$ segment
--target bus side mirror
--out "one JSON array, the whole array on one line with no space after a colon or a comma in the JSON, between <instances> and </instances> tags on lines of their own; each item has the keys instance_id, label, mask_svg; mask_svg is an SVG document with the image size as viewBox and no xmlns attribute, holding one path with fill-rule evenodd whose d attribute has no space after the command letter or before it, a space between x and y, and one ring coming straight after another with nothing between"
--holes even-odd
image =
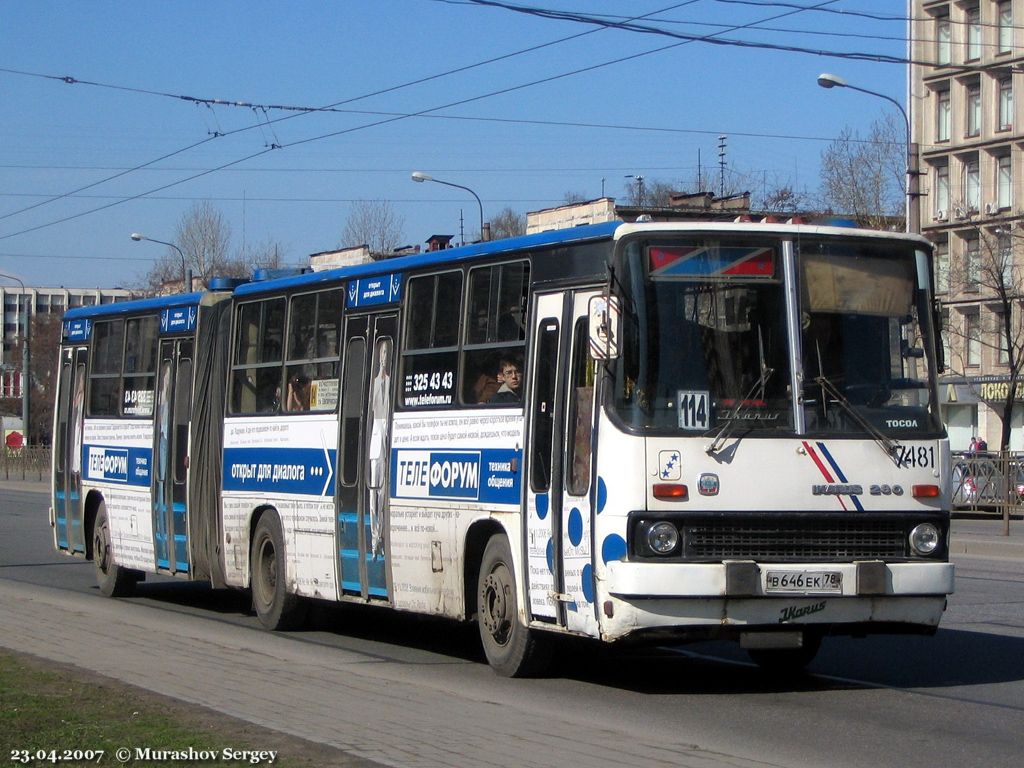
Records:
<instances>
[{"instance_id":1,"label":"bus side mirror","mask_svg":"<svg viewBox=\"0 0 1024 768\"><path fill-rule=\"evenodd\" d=\"M619 343L621 328L621 315L619 299L617 297L600 295L591 297L589 304L589 346L591 356L596 360L608 360L617 358L620 352Z\"/></svg>"}]
</instances>

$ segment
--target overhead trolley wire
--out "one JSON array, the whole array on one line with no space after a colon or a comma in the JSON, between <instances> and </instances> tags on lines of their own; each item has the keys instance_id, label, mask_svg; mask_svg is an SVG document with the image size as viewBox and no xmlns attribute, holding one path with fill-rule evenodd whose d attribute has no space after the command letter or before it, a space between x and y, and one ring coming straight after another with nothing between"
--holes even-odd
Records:
<instances>
[{"instance_id":1,"label":"overhead trolley wire","mask_svg":"<svg viewBox=\"0 0 1024 768\"><path fill-rule=\"evenodd\" d=\"M52 221L0 236L0 241L26 234L89 215L189 182L262 156L276 149L285 149L430 114L435 112L536 86L662 52L695 42L711 42L715 36L801 13L809 8L788 11L765 19L734 26L721 32L701 37L692 36L675 43L566 72L415 112L392 116L365 124L273 146L167 184L100 206ZM464 66L450 72L426 77L409 83L378 90L373 93L340 101L328 106L334 107L357 100L397 90L434 79L521 54L517 52L493 58L485 62ZM597 30L590 31L526 49L522 52L535 50L589 34ZM284 116L269 122L276 123L307 113L303 112ZM832 4L838 0L825 0L813 7L822 7ZM225 134L238 133L258 126L249 126ZM694 0L671 7L693 4Z\"/></svg>"}]
</instances>

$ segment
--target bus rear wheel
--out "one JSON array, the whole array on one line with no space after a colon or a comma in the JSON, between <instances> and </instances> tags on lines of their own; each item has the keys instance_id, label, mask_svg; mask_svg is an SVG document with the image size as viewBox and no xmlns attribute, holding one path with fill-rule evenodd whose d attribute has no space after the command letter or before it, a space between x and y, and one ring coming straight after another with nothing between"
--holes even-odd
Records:
<instances>
[{"instance_id":1,"label":"bus rear wheel","mask_svg":"<svg viewBox=\"0 0 1024 768\"><path fill-rule=\"evenodd\" d=\"M508 677L528 677L543 674L550 664L552 655L550 642L540 638L520 621L519 615L514 568L508 539L502 535L491 536L485 548L478 577L477 604L478 629L487 661L497 674Z\"/></svg>"},{"instance_id":2,"label":"bus rear wheel","mask_svg":"<svg viewBox=\"0 0 1024 768\"><path fill-rule=\"evenodd\" d=\"M259 519L253 537L250 561L250 577L253 605L263 626L270 630L287 630L299 628L305 618L306 606L300 598L287 590L284 540L279 519L275 511L267 511Z\"/></svg>"},{"instance_id":3,"label":"bus rear wheel","mask_svg":"<svg viewBox=\"0 0 1024 768\"><path fill-rule=\"evenodd\" d=\"M104 502L100 502L93 528L92 552L98 585L101 593L109 597L127 597L132 595L141 574L137 571L114 564L111 543L109 521Z\"/></svg>"}]
</instances>

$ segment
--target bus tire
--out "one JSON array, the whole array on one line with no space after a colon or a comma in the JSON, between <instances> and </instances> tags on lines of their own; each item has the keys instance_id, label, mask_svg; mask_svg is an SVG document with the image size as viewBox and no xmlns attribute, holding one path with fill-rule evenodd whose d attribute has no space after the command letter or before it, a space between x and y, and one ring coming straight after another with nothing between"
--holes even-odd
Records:
<instances>
[{"instance_id":1,"label":"bus tire","mask_svg":"<svg viewBox=\"0 0 1024 768\"><path fill-rule=\"evenodd\" d=\"M484 652L488 662L497 674L507 677L528 677L543 674L549 666L552 654L550 642L540 637L520 621L518 607L515 575L510 546L506 537L499 534L491 537L485 547L478 576L477 603L478 626Z\"/></svg>"},{"instance_id":2,"label":"bus tire","mask_svg":"<svg viewBox=\"0 0 1024 768\"><path fill-rule=\"evenodd\" d=\"M250 578L253 606L263 626L269 630L289 630L298 628L304 622L306 607L301 598L287 590L286 577L286 558L283 533L277 513L269 509L259 519L253 537L250 561Z\"/></svg>"},{"instance_id":3,"label":"bus tire","mask_svg":"<svg viewBox=\"0 0 1024 768\"><path fill-rule=\"evenodd\" d=\"M127 597L132 595L141 574L137 571L114 564L112 554L109 521L104 502L100 500L93 528L92 551L98 586L102 594L109 597Z\"/></svg>"},{"instance_id":4,"label":"bus tire","mask_svg":"<svg viewBox=\"0 0 1024 768\"><path fill-rule=\"evenodd\" d=\"M800 672L816 657L822 642L822 634L815 632L805 632L802 647L789 649L748 649L747 652L753 662L768 674L785 676Z\"/></svg>"}]
</instances>

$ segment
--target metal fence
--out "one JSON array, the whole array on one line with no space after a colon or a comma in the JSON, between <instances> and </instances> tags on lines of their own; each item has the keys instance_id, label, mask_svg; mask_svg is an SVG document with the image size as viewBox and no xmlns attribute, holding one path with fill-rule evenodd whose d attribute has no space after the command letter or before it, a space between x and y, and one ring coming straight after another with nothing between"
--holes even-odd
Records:
<instances>
[{"instance_id":1,"label":"metal fence","mask_svg":"<svg viewBox=\"0 0 1024 768\"><path fill-rule=\"evenodd\" d=\"M16 480L45 481L49 479L51 468L51 449L47 447L29 447L16 450L4 449L0 451L0 480Z\"/></svg>"},{"instance_id":2,"label":"metal fence","mask_svg":"<svg viewBox=\"0 0 1024 768\"><path fill-rule=\"evenodd\" d=\"M1024 452L954 452L951 457L951 484L953 513L964 512L997 515L1003 518L1008 530L1010 518L1024 514Z\"/></svg>"}]
</instances>

